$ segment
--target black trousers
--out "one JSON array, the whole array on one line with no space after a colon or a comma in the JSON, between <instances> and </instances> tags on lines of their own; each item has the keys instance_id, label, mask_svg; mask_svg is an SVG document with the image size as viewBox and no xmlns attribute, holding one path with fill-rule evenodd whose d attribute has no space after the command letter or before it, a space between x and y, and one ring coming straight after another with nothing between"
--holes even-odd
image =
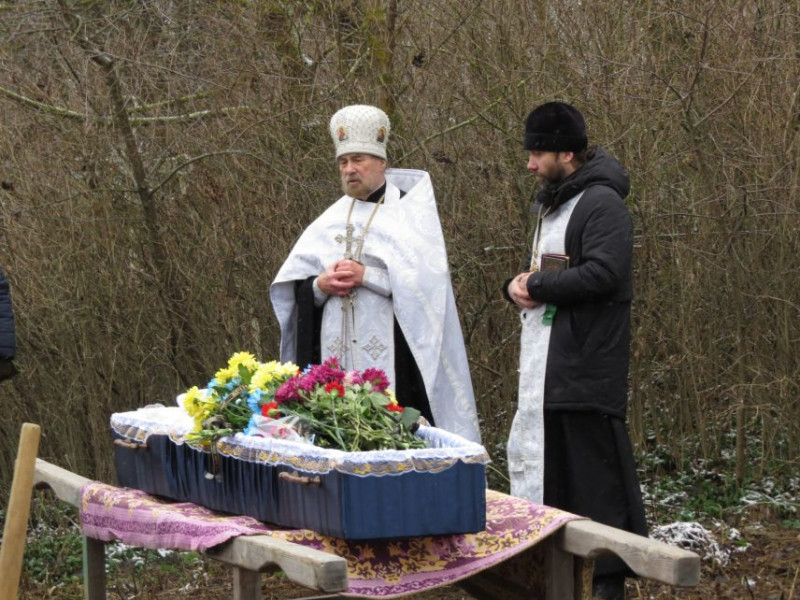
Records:
<instances>
[{"instance_id":1,"label":"black trousers","mask_svg":"<svg viewBox=\"0 0 800 600\"><path fill-rule=\"evenodd\" d=\"M644 509L630 441L623 419L591 411L562 411L545 409L545 446L544 503L610 526L646 536L647 530ZM624 574L628 576L633 575L622 560L613 557L596 559L595 575Z\"/></svg>"}]
</instances>

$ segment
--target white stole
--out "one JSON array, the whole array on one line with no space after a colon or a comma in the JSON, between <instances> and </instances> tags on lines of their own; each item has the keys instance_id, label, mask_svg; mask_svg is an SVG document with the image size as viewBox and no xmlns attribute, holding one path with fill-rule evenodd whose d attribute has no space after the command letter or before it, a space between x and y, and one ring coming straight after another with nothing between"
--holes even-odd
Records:
<instances>
[{"instance_id":1,"label":"white stole","mask_svg":"<svg viewBox=\"0 0 800 600\"><path fill-rule=\"evenodd\" d=\"M552 326L543 324L542 319L546 308L544 304L532 309L522 309L520 313L521 326L521 342L519 372L518 404L507 443L507 453L511 495L524 498L537 503L543 502L544 452L544 417L543 413L545 378ZM533 256L539 257L543 254L565 254L565 232L573 211L582 196L582 192L565 203L555 212L543 218L537 248L533 248Z\"/></svg>"}]
</instances>

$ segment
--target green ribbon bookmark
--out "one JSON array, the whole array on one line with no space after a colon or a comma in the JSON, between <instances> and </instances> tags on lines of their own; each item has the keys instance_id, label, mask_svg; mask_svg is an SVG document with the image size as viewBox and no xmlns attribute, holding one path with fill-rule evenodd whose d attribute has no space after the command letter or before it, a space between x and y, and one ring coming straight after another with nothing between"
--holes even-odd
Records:
<instances>
[{"instance_id":1,"label":"green ribbon bookmark","mask_svg":"<svg viewBox=\"0 0 800 600\"><path fill-rule=\"evenodd\" d=\"M557 306L552 304L545 304L545 311L542 317L542 324L549 326L552 325L553 320L555 315L557 311Z\"/></svg>"}]
</instances>

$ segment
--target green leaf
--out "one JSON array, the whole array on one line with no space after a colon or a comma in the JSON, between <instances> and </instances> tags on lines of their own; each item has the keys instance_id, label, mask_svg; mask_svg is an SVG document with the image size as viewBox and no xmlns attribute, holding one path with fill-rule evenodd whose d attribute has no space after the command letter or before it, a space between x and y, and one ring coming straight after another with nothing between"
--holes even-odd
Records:
<instances>
[{"instance_id":1,"label":"green leaf","mask_svg":"<svg viewBox=\"0 0 800 600\"><path fill-rule=\"evenodd\" d=\"M384 394L378 394L374 393L370 394L369 398L373 407L377 409L380 409L386 406L390 403L389 397Z\"/></svg>"},{"instance_id":2,"label":"green leaf","mask_svg":"<svg viewBox=\"0 0 800 600\"><path fill-rule=\"evenodd\" d=\"M247 368L243 365L241 363L238 367L239 378L241 378L242 384L246 385L250 384L253 373Z\"/></svg>"},{"instance_id":3,"label":"green leaf","mask_svg":"<svg viewBox=\"0 0 800 600\"><path fill-rule=\"evenodd\" d=\"M419 410L412 407L405 407L401 414L400 421L401 424L410 429L416 423L419 418L421 414Z\"/></svg>"}]
</instances>

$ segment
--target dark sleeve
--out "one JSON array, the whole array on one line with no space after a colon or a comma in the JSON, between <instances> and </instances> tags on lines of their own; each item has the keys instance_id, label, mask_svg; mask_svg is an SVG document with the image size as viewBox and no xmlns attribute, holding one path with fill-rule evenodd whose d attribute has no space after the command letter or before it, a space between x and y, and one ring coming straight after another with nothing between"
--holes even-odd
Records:
<instances>
[{"instance_id":1,"label":"dark sleeve","mask_svg":"<svg viewBox=\"0 0 800 600\"><path fill-rule=\"evenodd\" d=\"M431 425L435 425L423 379L420 371L398 322L395 317L394 324L395 358L395 375L396 385L395 394L400 405L418 409L423 417L427 419Z\"/></svg>"},{"instance_id":2,"label":"dark sleeve","mask_svg":"<svg viewBox=\"0 0 800 600\"><path fill-rule=\"evenodd\" d=\"M572 263L571 267L565 270L537 272L530 276L527 283L528 292L533 300L564 306L581 303L609 301L616 302L630 301L632 294L631 272L632 250L632 222L626 206L619 196L610 191L587 195L576 207L566 231L566 249Z\"/></svg>"},{"instance_id":3,"label":"dark sleeve","mask_svg":"<svg viewBox=\"0 0 800 600\"><path fill-rule=\"evenodd\" d=\"M9 285L4 273L0 269L0 357L8 359L13 359L15 355L15 330L13 310Z\"/></svg>"},{"instance_id":4,"label":"dark sleeve","mask_svg":"<svg viewBox=\"0 0 800 600\"><path fill-rule=\"evenodd\" d=\"M322 309L315 307L313 286L314 276L295 282L295 292L297 308L297 355L294 362L303 370L307 365L320 363L320 337L322 314Z\"/></svg>"}]
</instances>

